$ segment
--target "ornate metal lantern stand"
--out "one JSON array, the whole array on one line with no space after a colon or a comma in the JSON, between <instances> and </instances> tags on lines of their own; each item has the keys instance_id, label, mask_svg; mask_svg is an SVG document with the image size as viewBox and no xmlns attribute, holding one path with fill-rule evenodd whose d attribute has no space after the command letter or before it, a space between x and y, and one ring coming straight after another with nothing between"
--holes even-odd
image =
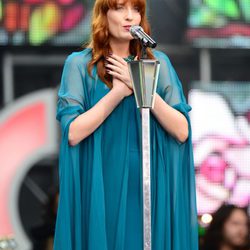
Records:
<instances>
[{"instance_id":1,"label":"ornate metal lantern stand","mask_svg":"<svg viewBox=\"0 0 250 250\"><path fill-rule=\"evenodd\" d=\"M151 188L150 177L151 179L150 170L150 109L153 108L160 66L160 62L156 60L146 59L140 59L142 60L128 62L131 77L135 96L137 105L137 107L141 109L142 135L142 161L143 183L143 210L144 246L144 250L151 250Z\"/></svg>"}]
</instances>

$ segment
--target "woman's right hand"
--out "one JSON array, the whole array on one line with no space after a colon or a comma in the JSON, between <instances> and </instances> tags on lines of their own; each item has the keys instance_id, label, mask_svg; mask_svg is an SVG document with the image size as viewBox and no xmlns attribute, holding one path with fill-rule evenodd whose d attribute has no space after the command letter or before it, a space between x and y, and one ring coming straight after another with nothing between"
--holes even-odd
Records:
<instances>
[{"instance_id":1,"label":"woman's right hand","mask_svg":"<svg viewBox=\"0 0 250 250\"><path fill-rule=\"evenodd\" d=\"M114 54L112 54L107 57L106 56L105 66L107 70L107 73L111 75L113 78L113 88L116 90L121 91L122 96L123 98L132 94L133 92L132 83L131 85L131 80L128 68L128 63L121 57Z\"/></svg>"},{"instance_id":2,"label":"woman's right hand","mask_svg":"<svg viewBox=\"0 0 250 250\"><path fill-rule=\"evenodd\" d=\"M111 88L115 91L119 92L120 95L121 93L122 98L129 96L133 93L133 89L129 88L126 84L117 78L113 77L113 88Z\"/></svg>"}]
</instances>

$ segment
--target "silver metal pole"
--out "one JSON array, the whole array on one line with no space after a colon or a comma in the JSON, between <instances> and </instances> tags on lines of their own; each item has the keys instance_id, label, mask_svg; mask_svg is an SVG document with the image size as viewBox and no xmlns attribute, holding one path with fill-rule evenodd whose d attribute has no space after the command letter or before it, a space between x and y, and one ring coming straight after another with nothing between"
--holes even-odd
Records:
<instances>
[{"instance_id":1,"label":"silver metal pole","mask_svg":"<svg viewBox=\"0 0 250 250\"><path fill-rule=\"evenodd\" d=\"M201 83L202 85L206 85L211 83L211 76L212 72L211 67L211 55L209 49L201 49L200 54L200 77Z\"/></svg>"},{"instance_id":2,"label":"silver metal pole","mask_svg":"<svg viewBox=\"0 0 250 250\"><path fill-rule=\"evenodd\" d=\"M142 135L142 156L143 194L143 232L144 250L152 250L151 227L151 192L150 155L150 110L154 105L155 94L158 80L160 66L160 62L155 60L145 59L141 59L143 60L129 62L129 68L133 86L137 107L141 109Z\"/></svg>"},{"instance_id":3,"label":"silver metal pole","mask_svg":"<svg viewBox=\"0 0 250 250\"><path fill-rule=\"evenodd\" d=\"M5 54L3 57L3 69L2 67L3 73L3 101L4 105L6 105L14 100L14 92L13 67L13 59L12 55L8 54Z\"/></svg>"},{"instance_id":4,"label":"silver metal pole","mask_svg":"<svg viewBox=\"0 0 250 250\"><path fill-rule=\"evenodd\" d=\"M151 193L150 186L151 188L150 177L150 124L150 109L148 108L143 108L141 109L142 121L142 160L143 182L143 214L144 222L143 220L144 226L144 250L151 250Z\"/></svg>"}]
</instances>

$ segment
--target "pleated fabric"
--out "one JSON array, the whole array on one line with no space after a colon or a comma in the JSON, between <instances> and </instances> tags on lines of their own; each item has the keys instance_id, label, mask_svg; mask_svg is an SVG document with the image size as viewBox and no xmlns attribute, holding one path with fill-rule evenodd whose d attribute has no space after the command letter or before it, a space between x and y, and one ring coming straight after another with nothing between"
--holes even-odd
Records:
<instances>
[{"instance_id":1,"label":"pleated fabric","mask_svg":"<svg viewBox=\"0 0 250 250\"><path fill-rule=\"evenodd\" d=\"M54 243L54 250L143 250L143 220L141 151L141 121L140 112L136 107L134 95L125 98L97 130L77 145L72 147L68 143L68 132L70 123L79 115L85 112L95 105L98 101L111 90L98 78L95 66L92 72L93 78L87 73L87 65L92 55L92 49L85 49L84 51L72 53L65 62L60 88L58 94L57 118L61 126L61 135L59 167L60 193ZM190 122L188 114L191 108L186 102L180 82L167 56L159 51L154 51L154 55L161 63L157 92L167 103L184 114L189 124L189 139L184 143L180 143L165 131L152 114L150 119L151 147L151 195L152 217L152 250L198 250L197 218L195 188L195 182Z\"/></svg>"}]
</instances>

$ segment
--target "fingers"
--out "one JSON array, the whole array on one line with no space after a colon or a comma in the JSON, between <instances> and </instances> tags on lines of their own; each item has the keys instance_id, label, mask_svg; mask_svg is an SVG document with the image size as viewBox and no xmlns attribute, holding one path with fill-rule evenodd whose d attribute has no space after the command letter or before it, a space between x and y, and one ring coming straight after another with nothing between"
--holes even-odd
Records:
<instances>
[{"instance_id":1,"label":"fingers","mask_svg":"<svg viewBox=\"0 0 250 250\"><path fill-rule=\"evenodd\" d=\"M127 66L127 64L124 60L125 64L122 62L121 64L121 62L117 60L112 57L107 57L106 59L105 66L107 69L107 70L111 71L109 70L115 71L121 74L126 74Z\"/></svg>"},{"instance_id":2,"label":"fingers","mask_svg":"<svg viewBox=\"0 0 250 250\"><path fill-rule=\"evenodd\" d=\"M120 68L126 67L127 65L127 64L124 60L124 64L123 62L120 61L122 60L117 60L110 56L111 57L106 57L106 61L111 64L116 66Z\"/></svg>"},{"instance_id":3,"label":"fingers","mask_svg":"<svg viewBox=\"0 0 250 250\"><path fill-rule=\"evenodd\" d=\"M116 64L126 66L127 64L127 62L121 57L114 54L111 54L110 56L106 58L107 60L116 65Z\"/></svg>"},{"instance_id":4,"label":"fingers","mask_svg":"<svg viewBox=\"0 0 250 250\"><path fill-rule=\"evenodd\" d=\"M105 68L106 66L107 73L118 79L124 83L131 89L133 88L132 85L127 62L122 58L116 55L113 54L108 57L106 57Z\"/></svg>"},{"instance_id":5,"label":"fingers","mask_svg":"<svg viewBox=\"0 0 250 250\"><path fill-rule=\"evenodd\" d=\"M113 77L118 79L129 88L132 89L133 89L133 87L130 81L127 81L129 80L125 77L123 77L125 76L114 71L108 71L109 74L113 76Z\"/></svg>"},{"instance_id":6,"label":"fingers","mask_svg":"<svg viewBox=\"0 0 250 250\"><path fill-rule=\"evenodd\" d=\"M123 77L125 76L117 72L113 71L108 71L108 73L114 77L118 78L120 80L128 86L130 86L127 84L127 80L126 77Z\"/></svg>"},{"instance_id":7,"label":"fingers","mask_svg":"<svg viewBox=\"0 0 250 250\"><path fill-rule=\"evenodd\" d=\"M129 81L129 78L127 72L126 73L127 68L124 69L122 66L122 68L112 64L108 63L106 64L105 65L106 69L108 74L118 77L120 77L118 78L123 80L121 81Z\"/></svg>"},{"instance_id":8,"label":"fingers","mask_svg":"<svg viewBox=\"0 0 250 250\"><path fill-rule=\"evenodd\" d=\"M119 67L116 66L112 64L105 64L105 68L106 67L108 72L111 70L116 72L120 74L124 73L123 72L123 70Z\"/></svg>"}]
</instances>

